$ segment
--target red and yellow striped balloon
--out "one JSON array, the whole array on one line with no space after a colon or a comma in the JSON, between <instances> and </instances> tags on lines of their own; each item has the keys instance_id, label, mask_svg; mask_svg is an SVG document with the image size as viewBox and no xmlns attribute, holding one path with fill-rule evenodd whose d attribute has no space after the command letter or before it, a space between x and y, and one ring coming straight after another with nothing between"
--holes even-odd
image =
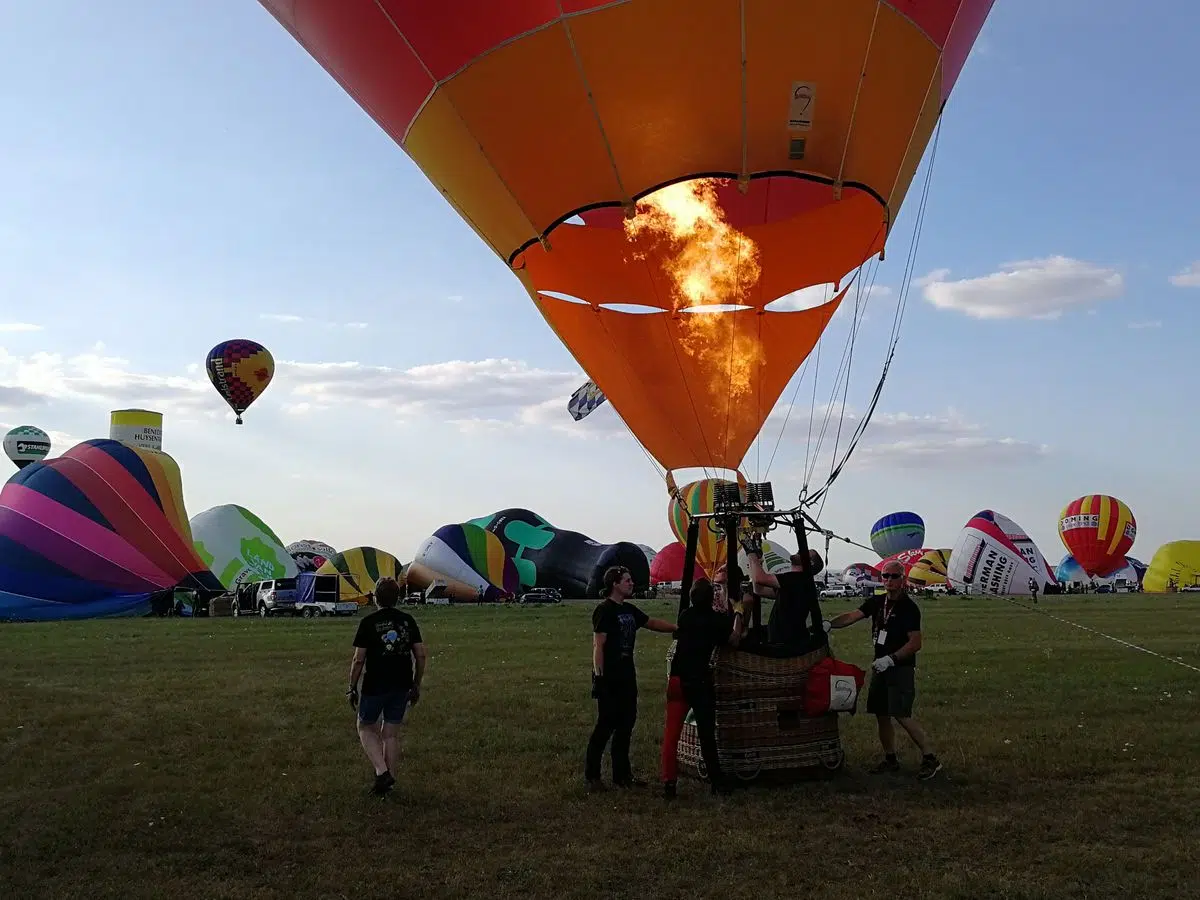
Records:
<instances>
[{"instance_id":1,"label":"red and yellow striped balloon","mask_svg":"<svg viewBox=\"0 0 1200 900\"><path fill-rule=\"evenodd\" d=\"M1131 550L1136 534L1136 520L1130 508L1118 498L1106 495L1085 495L1069 503L1061 513L1058 528L1061 539L1078 564L1090 576L1105 577L1125 565L1125 556Z\"/></svg>"}]
</instances>

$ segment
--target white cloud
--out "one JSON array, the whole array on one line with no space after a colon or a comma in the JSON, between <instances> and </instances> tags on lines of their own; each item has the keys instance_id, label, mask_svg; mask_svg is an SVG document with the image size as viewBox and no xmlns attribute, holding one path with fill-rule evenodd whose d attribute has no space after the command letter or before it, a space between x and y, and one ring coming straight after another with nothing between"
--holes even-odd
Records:
<instances>
[{"instance_id":1,"label":"white cloud","mask_svg":"<svg viewBox=\"0 0 1200 900\"><path fill-rule=\"evenodd\" d=\"M1169 277L1169 282L1173 285L1179 287L1200 287L1200 261L1195 261L1176 274Z\"/></svg>"},{"instance_id":2,"label":"white cloud","mask_svg":"<svg viewBox=\"0 0 1200 900\"><path fill-rule=\"evenodd\" d=\"M356 362L328 363L280 362L275 377L290 387L290 394L314 410L348 404L385 409L402 418L433 414L444 421L463 421L475 418L488 418L498 411L507 411L504 419L515 419L520 410L545 402L548 397L560 397L565 417L567 398L584 376L579 372L561 372L537 368L521 361L506 359L488 359L476 361L455 360L403 369L364 365Z\"/></svg>"},{"instance_id":3,"label":"white cloud","mask_svg":"<svg viewBox=\"0 0 1200 900\"><path fill-rule=\"evenodd\" d=\"M365 329L369 327L368 323L360 322L337 323L317 320L310 320L296 314L276 313L260 313L259 318L264 320L287 324L307 323L318 328L329 328L338 327L350 329Z\"/></svg>"},{"instance_id":4,"label":"white cloud","mask_svg":"<svg viewBox=\"0 0 1200 900\"><path fill-rule=\"evenodd\" d=\"M874 413L846 468L892 468L942 470L960 468L1026 464L1049 454L1049 447L1013 438L990 435L982 425L968 421L956 410L950 409L940 414ZM828 473L833 458L842 459L861 418L861 414L848 409L841 415L839 436L839 409L835 408L830 416L827 407L817 410L813 417L811 450L817 457L814 472ZM796 442L801 461L809 440L809 407L796 406L783 437L785 443ZM774 444L787 408L782 406L772 412L762 432L762 439L770 446Z\"/></svg>"},{"instance_id":5,"label":"white cloud","mask_svg":"<svg viewBox=\"0 0 1200 900\"><path fill-rule=\"evenodd\" d=\"M0 384L0 410L14 411L43 403L48 398L42 394L21 386Z\"/></svg>"},{"instance_id":6,"label":"white cloud","mask_svg":"<svg viewBox=\"0 0 1200 900\"><path fill-rule=\"evenodd\" d=\"M1162 324L1161 320L1150 320L1146 321L1136 322L1129 323L1128 327L1135 330L1144 329L1153 329L1160 328Z\"/></svg>"},{"instance_id":7,"label":"white cloud","mask_svg":"<svg viewBox=\"0 0 1200 900\"><path fill-rule=\"evenodd\" d=\"M26 357L15 356L0 348L0 377L10 385L48 398L154 408L168 407L177 411L196 413L220 410L212 402L214 395L206 377L144 374L130 371L128 361L117 357L103 356L95 352L68 357L55 353L39 352Z\"/></svg>"},{"instance_id":8,"label":"white cloud","mask_svg":"<svg viewBox=\"0 0 1200 900\"><path fill-rule=\"evenodd\" d=\"M29 323L0 323L0 333L17 333L34 332L43 330L41 325Z\"/></svg>"},{"instance_id":9,"label":"white cloud","mask_svg":"<svg viewBox=\"0 0 1200 900\"><path fill-rule=\"evenodd\" d=\"M979 277L948 281L949 270L939 269L918 280L927 301L937 308L957 311L978 319L1005 319L1009 318L1056 319L1069 309L1119 297L1123 292L1124 282L1122 274L1115 269L1061 256L1006 263L998 271Z\"/></svg>"},{"instance_id":10,"label":"white cloud","mask_svg":"<svg viewBox=\"0 0 1200 900\"><path fill-rule=\"evenodd\" d=\"M569 396L585 377L581 372L544 369L520 360L502 359L456 360L401 369L350 362L322 363L279 361L271 390L280 409L300 418L330 410L353 411L369 422L379 410L387 422L443 423L467 435L552 434L600 441L628 433L611 404L605 404L578 423L566 411ZM62 400L102 405L107 409L136 405L163 411L176 420L229 417L228 409L203 376L193 370L187 375L132 372L127 360L90 353L69 357L43 352L20 358L0 349L0 408L15 410L39 402ZM943 414L875 413L849 465L856 466L944 469L948 467L1015 464L1039 458L1049 451L1045 446L989 433L951 409ZM804 456L809 439L809 404L799 403L788 417L786 403L780 402L759 433L764 446L773 446L786 416L780 462L789 466ZM818 436L828 412L822 407L813 413L812 447L826 470L835 446L840 414L841 436L836 448L840 457L861 417L854 410L833 409L822 438Z\"/></svg>"}]
</instances>

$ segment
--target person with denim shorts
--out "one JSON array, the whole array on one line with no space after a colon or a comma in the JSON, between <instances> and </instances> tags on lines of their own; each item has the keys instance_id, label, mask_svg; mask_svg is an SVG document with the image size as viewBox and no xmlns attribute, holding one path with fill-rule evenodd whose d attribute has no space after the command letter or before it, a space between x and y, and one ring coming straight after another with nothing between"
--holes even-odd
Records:
<instances>
[{"instance_id":1,"label":"person with denim shorts","mask_svg":"<svg viewBox=\"0 0 1200 900\"><path fill-rule=\"evenodd\" d=\"M382 578L376 585L373 598L378 610L361 619L355 637L348 695L352 707L357 710L357 730L361 744L376 773L372 793L385 796L395 784L399 753L399 730L410 705L418 702L426 666L427 654L419 626L411 615L395 608L402 591L394 578ZM361 674L362 678L360 697L359 680Z\"/></svg>"}]
</instances>

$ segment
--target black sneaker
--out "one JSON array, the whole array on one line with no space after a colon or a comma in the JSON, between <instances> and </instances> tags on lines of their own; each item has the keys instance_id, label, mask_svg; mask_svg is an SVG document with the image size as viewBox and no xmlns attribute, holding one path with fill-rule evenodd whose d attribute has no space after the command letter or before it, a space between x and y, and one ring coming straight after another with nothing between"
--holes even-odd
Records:
<instances>
[{"instance_id":1,"label":"black sneaker","mask_svg":"<svg viewBox=\"0 0 1200 900\"><path fill-rule=\"evenodd\" d=\"M383 796L390 792L396 782L395 777L388 771L376 776L374 784L370 792L377 796Z\"/></svg>"},{"instance_id":2,"label":"black sneaker","mask_svg":"<svg viewBox=\"0 0 1200 900\"><path fill-rule=\"evenodd\" d=\"M900 765L897 758L893 757L886 757L868 772L871 774L880 774L891 773L900 771Z\"/></svg>"},{"instance_id":3,"label":"black sneaker","mask_svg":"<svg viewBox=\"0 0 1200 900\"><path fill-rule=\"evenodd\" d=\"M589 793L598 793L606 791L607 787L602 780L597 778L598 779L587 779L586 784L586 791Z\"/></svg>"},{"instance_id":4,"label":"black sneaker","mask_svg":"<svg viewBox=\"0 0 1200 900\"><path fill-rule=\"evenodd\" d=\"M677 783L674 781L663 782L663 795L664 799L675 799L677 796Z\"/></svg>"},{"instance_id":5,"label":"black sneaker","mask_svg":"<svg viewBox=\"0 0 1200 900\"><path fill-rule=\"evenodd\" d=\"M918 779L924 781L932 779L943 767L936 755L929 754L923 757L921 765L918 774Z\"/></svg>"}]
</instances>

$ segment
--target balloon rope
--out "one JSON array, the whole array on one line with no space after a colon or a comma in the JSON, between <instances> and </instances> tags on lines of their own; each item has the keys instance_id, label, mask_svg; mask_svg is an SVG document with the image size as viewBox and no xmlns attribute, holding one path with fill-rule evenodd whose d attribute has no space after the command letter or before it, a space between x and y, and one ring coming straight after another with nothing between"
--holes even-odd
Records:
<instances>
[{"instance_id":1,"label":"balloon rope","mask_svg":"<svg viewBox=\"0 0 1200 900\"><path fill-rule=\"evenodd\" d=\"M830 475L826 482L810 499L810 503L826 496L829 488L841 473L856 448L877 407L899 341L900 327L906 307L921 236L940 136L941 122L940 117L935 131L917 216L901 286L900 295L894 319L890 345L882 372L865 415L853 433L845 454ZM824 499L819 510L823 510Z\"/></svg>"},{"instance_id":2,"label":"balloon rope","mask_svg":"<svg viewBox=\"0 0 1200 900\"><path fill-rule=\"evenodd\" d=\"M1077 623L1043 609L1030 605L1009 597L1002 597L1008 602L1025 609L1035 612L1071 626L1102 637L1121 645L1150 655L1198 673L1200 673L1200 668L1141 646L1111 635L1088 626Z\"/></svg>"}]
</instances>

